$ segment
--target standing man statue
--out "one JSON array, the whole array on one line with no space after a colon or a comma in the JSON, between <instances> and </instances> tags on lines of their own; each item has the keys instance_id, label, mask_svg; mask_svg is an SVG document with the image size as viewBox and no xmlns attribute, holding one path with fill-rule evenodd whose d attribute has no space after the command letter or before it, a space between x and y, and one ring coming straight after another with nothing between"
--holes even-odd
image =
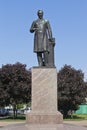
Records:
<instances>
[{"instance_id":1,"label":"standing man statue","mask_svg":"<svg viewBox=\"0 0 87 130\"><path fill-rule=\"evenodd\" d=\"M54 59L52 55L54 55L52 51L53 50L52 47L54 47L54 38L52 38L52 33L49 21L44 19L43 18L43 12L42 10L38 10L37 15L38 15L38 19L34 21L33 22L31 26L30 31L32 34L34 31L34 52L37 53L37 57L39 66L52 66L53 68L54 64ZM51 43L51 48L50 46Z\"/></svg>"}]
</instances>

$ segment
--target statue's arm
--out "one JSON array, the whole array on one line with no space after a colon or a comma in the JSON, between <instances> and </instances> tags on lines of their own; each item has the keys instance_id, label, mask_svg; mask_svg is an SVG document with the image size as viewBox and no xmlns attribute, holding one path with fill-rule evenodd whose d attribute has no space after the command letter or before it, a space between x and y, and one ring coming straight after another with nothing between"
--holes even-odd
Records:
<instances>
[{"instance_id":1,"label":"statue's arm","mask_svg":"<svg viewBox=\"0 0 87 130\"><path fill-rule=\"evenodd\" d=\"M51 27L49 21L47 21L47 27L48 31L49 39L52 39L52 32Z\"/></svg>"},{"instance_id":2,"label":"statue's arm","mask_svg":"<svg viewBox=\"0 0 87 130\"><path fill-rule=\"evenodd\" d=\"M34 20L31 26L30 31L32 34L35 30L35 23Z\"/></svg>"}]
</instances>

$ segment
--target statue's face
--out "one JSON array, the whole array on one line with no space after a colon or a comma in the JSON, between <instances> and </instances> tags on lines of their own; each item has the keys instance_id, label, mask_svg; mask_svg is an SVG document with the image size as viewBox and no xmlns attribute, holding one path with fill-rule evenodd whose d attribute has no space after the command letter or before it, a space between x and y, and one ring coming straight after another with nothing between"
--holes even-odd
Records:
<instances>
[{"instance_id":1,"label":"statue's face","mask_svg":"<svg viewBox=\"0 0 87 130\"><path fill-rule=\"evenodd\" d=\"M38 12L38 16L41 20L43 17L43 12Z\"/></svg>"}]
</instances>

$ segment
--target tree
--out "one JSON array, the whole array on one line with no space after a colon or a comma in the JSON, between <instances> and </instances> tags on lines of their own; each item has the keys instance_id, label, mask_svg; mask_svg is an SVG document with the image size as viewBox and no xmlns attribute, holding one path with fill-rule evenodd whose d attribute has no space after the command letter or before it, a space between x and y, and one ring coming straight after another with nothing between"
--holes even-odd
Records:
<instances>
[{"instance_id":1,"label":"tree","mask_svg":"<svg viewBox=\"0 0 87 130\"><path fill-rule=\"evenodd\" d=\"M0 107L5 107L3 106L8 105L9 101L8 100L9 95L8 94L6 88L3 83L1 79L1 68L0 71Z\"/></svg>"},{"instance_id":2,"label":"tree","mask_svg":"<svg viewBox=\"0 0 87 130\"><path fill-rule=\"evenodd\" d=\"M12 104L14 109L14 116L15 114L16 107L18 103L26 103L30 101L31 99L31 71L26 69L26 65L19 63L18 63L11 65L12 64L3 65L1 69L0 70L0 80L2 84L4 93L5 93L4 96L4 98L5 102L3 102L7 105L8 104Z\"/></svg>"},{"instance_id":3,"label":"tree","mask_svg":"<svg viewBox=\"0 0 87 130\"><path fill-rule=\"evenodd\" d=\"M5 102L4 98L5 100L5 96L2 83L1 82L0 80L0 107L3 107L5 103Z\"/></svg>"},{"instance_id":4,"label":"tree","mask_svg":"<svg viewBox=\"0 0 87 130\"><path fill-rule=\"evenodd\" d=\"M85 101L86 105L87 103L87 81L85 81L84 83L84 87L85 93L84 91Z\"/></svg>"},{"instance_id":5,"label":"tree","mask_svg":"<svg viewBox=\"0 0 87 130\"><path fill-rule=\"evenodd\" d=\"M71 113L73 110L77 110L78 109L78 105L82 103L84 100L84 75L81 70L77 70L71 67L72 66L65 65L58 73L58 106L59 110L63 111L64 116L67 116L68 115L68 111L71 110Z\"/></svg>"}]
</instances>

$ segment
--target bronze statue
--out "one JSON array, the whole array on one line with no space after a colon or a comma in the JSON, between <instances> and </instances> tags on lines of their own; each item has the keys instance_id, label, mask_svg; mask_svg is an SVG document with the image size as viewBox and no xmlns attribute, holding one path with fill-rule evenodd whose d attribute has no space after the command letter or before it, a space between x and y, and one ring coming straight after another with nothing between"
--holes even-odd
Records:
<instances>
[{"instance_id":1,"label":"bronze statue","mask_svg":"<svg viewBox=\"0 0 87 130\"><path fill-rule=\"evenodd\" d=\"M43 19L43 12L42 10L38 10L37 15L38 15L38 19L34 21L33 22L31 26L30 31L32 34L34 31L34 52L37 53L37 57L39 66L46 66L50 67L48 66L54 67L54 49L55 41L53 37L52 39L52 32L49 21L45 19Z\"/></svg>"}]
</instances>

